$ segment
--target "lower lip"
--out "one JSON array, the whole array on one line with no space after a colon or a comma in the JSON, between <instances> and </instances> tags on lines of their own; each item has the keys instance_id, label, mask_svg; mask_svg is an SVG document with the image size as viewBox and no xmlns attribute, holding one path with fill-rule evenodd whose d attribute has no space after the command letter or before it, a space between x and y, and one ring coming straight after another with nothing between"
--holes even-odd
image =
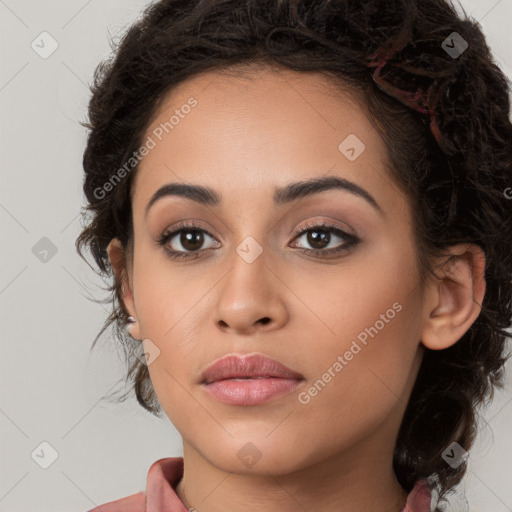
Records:
<instances>
[{"instance_id":1,"label":"lower lip","mask_svg":"<svg viewBox=\"0 0 512 512\"><path fill-rule=\"evenodd\" d=\"M266 378L238 379L226 379L202 385L212 397L221 402L233 405L258 405L278 396L290 392L296 388L302 381L294 379L268 377Z\"/></svg>"}]
</instances>

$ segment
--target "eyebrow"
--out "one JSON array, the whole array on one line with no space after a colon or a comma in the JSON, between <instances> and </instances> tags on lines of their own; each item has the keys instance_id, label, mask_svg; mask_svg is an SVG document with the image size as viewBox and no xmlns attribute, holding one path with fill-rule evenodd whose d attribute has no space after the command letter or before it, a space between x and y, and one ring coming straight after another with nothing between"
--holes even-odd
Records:
<instances>
[{"instance_id":1,"label":"eyebrow","mask_svg":"<svg viewBox=\"0 0 512 512\"><path fill-rule=\"evenodd\" d=\"M310 179L289 184L275 189L273 199L274 205L278 206L328 190L339 189L344 190L364 199L370 204L382 215L385 214L373 196L363 188L356 184L346 179L335 176L326 176L326 177ZM183 197L204 205L213 206L219 206L222 201L222 196L213 189L205 186L176 183L168 183L157 190L153 195L146 206L145 213L146 215L153 204L163 197L170 196L174 196Z\"/></svg>"}]
</instances>

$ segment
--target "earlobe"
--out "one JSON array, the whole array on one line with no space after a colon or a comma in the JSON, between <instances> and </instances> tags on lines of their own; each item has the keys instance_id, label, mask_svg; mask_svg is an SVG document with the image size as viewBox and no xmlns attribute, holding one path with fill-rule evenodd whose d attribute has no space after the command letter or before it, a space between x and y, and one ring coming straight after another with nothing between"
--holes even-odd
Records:
<instances>
[{"instance_id":1,"label":"earlobe","mask_svg":"<svg viewBox=\"0 0 512 512\"><path fill-rule=\"evenodd\" d=\"M125 252L118 238L113 238L107 248L107 252L110 263L117 279L121 284L121 289L123 304L131 317L137 318L132 290L130 285ZM138 340L139 336L138 330L139 328L138 323L131 323L130 329L132 337Z\"/></svg>"},{"instance_id":2,"label":"earlobe","mask_svg":"<svg viewBox=\"0 0 512 512\"><path fill-rule=\"evenodd\" d=\"M441 274L438 281L430 284L425 305L423 330L421 340L424 346L432 350L442 350L455 344L468 330L479 315L485 292L485 255L479 246L472 244L458 244L450 248L451 255L446 259L441 267Z\"/></svg>"}]
</instances>

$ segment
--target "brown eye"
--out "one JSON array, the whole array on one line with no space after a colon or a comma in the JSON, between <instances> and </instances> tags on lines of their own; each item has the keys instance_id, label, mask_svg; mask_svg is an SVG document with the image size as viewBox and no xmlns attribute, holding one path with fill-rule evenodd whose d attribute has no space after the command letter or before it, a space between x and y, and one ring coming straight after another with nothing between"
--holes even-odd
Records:
<instances>
[{"instance_id":1,"label":"brown eye","mask_svg":"<svg viewBox=\"0 0 512 512\"><path fill-rule=\"evenodd\" d=\"M204 242L204 236L202 232L197 230L193 230L187 231L182 230L178 239L180 244L185 250L190 251L194 251L201 248L201 247Z\"/></svg>"},{"instance_id":2,"label":"brown eye","mask_svg":"<svg viewBox=\"0 0 512 512\"><path fill-rule=\"evenodd\" d=\"M204 247L205 241L205 236L214 240L213 236L205 230L194 225L187 225L183 223L176 228L163 234L158 241L159 245L164 247L169 256L176 258L187 257L198 254L204 249L208 249L216 244L211 244L210 247Z\"/></svg>"},{"instance_id":3,"label":"brown eye","mask_svg":"<svg viewBox=\"0 0 512 512\"><path fill-rule=\"evenodd\" d=\"M317 255L337 253L352 248L361 240L354 235L347 233L336 226L325 223L321 225L308 225L299 232L295 239L298 239L306 235L305 242L312 248L297 247L305 253L313 253ZM330 243L334 241L334 247L329 247ZM339 241L341 239L341 245Z\"/></svg>"},{"instance_id":4,"label":"brown eye","mask_svg":"<svg viewBox=\"0 0 512 512\"><path fill-rule=\"evenodd\" d=\"M164 235L165 243L171 245L171 249L175 251L196 251L204 247L202 247L205 242L205 234L210 237L204 230L198 229L190 229L183 229Z\"/></svg>"},{"instance_id":5,"label":"brown eye","mask_svg":"<svg viewBox=\"0 0 512 512\"><path fill-rule=\"evenodd\" d=\"M158 242L172 259L198 258L206 250L220 245L209 232L196 225L183 222L173 230L164 232ZM312 248L297 247L302 253L314 255L321 258L347 251L355 246L361 241L357 236L347 233L336 226L326 222L321 225L307 225L295 236L294 240L306 235L305 242ZM210 238L214 241L209 246L203 247L206 242L205 236ZM333 243L335 247L328 247Z\"/></svg>"},{"instance_id":6,"label":"brown eye","mask_svg":"<svg viewBox=\"0 0 512 512\"><path fill-rule=\"evenodd\" d=\"M322 229L315 229L313 230L309 230L303 234L307 235L306 239L308 244L309 244L315 249L325 249L330 242L331 238L331 234L328 230Z\"/></svg>"}]
</instances>

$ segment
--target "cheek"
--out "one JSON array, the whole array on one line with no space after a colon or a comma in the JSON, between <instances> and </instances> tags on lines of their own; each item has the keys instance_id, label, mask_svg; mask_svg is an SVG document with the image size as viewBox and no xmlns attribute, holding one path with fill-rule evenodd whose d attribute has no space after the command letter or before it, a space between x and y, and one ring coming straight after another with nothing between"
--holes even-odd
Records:
<instances>
[{"instance_id":1,"label":"cheek","mask_svg":"<svg viewBox=\"0 0 512 512\"><path fill-rule=\"evenodd\" d=\"M342 353L350 348L352 340L366 341L382 339L380 346L385 344L397 347L412 340L410 335L417 331L417 322L419 314L420 297L419 278L413 248L382 237L380 241L358 253L351 255L338 266L327 267L313 272L304 267L297 272L293 270L284 278L294 283L293 292L302 299L306 308L302 322L306 325L310 338L316 332L316 339L322 339L322 343L315 343L314 357L321 362L328 355L333 353Z\"/></svg>"},{"instance_id":2,"label":"cheek","mask_svg":"<svg viewBox=\"0 0 512 512\"><path fill-rule=\"evenodd\" d=\"M335 343L320 345L308 354L311 370L306 388L297 397L298 406L289 420L281 425L282 442L286 443L287 436L292 436L299 424L302 432L301 438L306 440L301 448L306 456L327 456L334 451L347 449L373 433L385 423L386 428L398 427L402 417L416 370L418 325L415 307L410 300L404 301L399 300L390 304L384 299L382 307L373 303L364 314L358 314L357 318L345 316L353 335L344 336L340 323L341 334ZM378 317L383 312L388 323Z\"/></svg>"},{"instance_id":3,"label":"cheek","mask_svg":"<svg viewBox=\"0 0 512 512\"><path fill-rule=\"evenodd\" d=\"M399 250L390 246L368 254L367 258L354 259L338 275L323 281L321 286L314 286L304 277L302 281L303 289L295 292L308 298L318 316L309 315L308 338L318 340L314 345L314 350L304 350L301 355L302 361L309 361L310 373L308 377L313 386L304 398L316 411L317 421L346 422L346 414L350 412L350 417L358 416L362 424L366 418L369 422L393 407L406 386L420 341L421 329L421 292L413 250L403 246Z\"/></svg>"},{"instance_id":4,"label":"cheek","mask_svg":"<svg viewBox=\"0 0 512 512\"><path fill-rule=\"evenodd\" d=\"M202 303L201 299L209 289L213 288L215 281L213 276L203 272L198 279L198 270L190 265L174 263L169 260L162 248L150 247L150 240L143 240L135 256L134 277L134 297L137 312L140 318L141 335L146 338L154 339L157 343L171 345L175 340L183 344L192 336L191 330L190 313L202 309Z\"/></svg>"}]
</instances>

